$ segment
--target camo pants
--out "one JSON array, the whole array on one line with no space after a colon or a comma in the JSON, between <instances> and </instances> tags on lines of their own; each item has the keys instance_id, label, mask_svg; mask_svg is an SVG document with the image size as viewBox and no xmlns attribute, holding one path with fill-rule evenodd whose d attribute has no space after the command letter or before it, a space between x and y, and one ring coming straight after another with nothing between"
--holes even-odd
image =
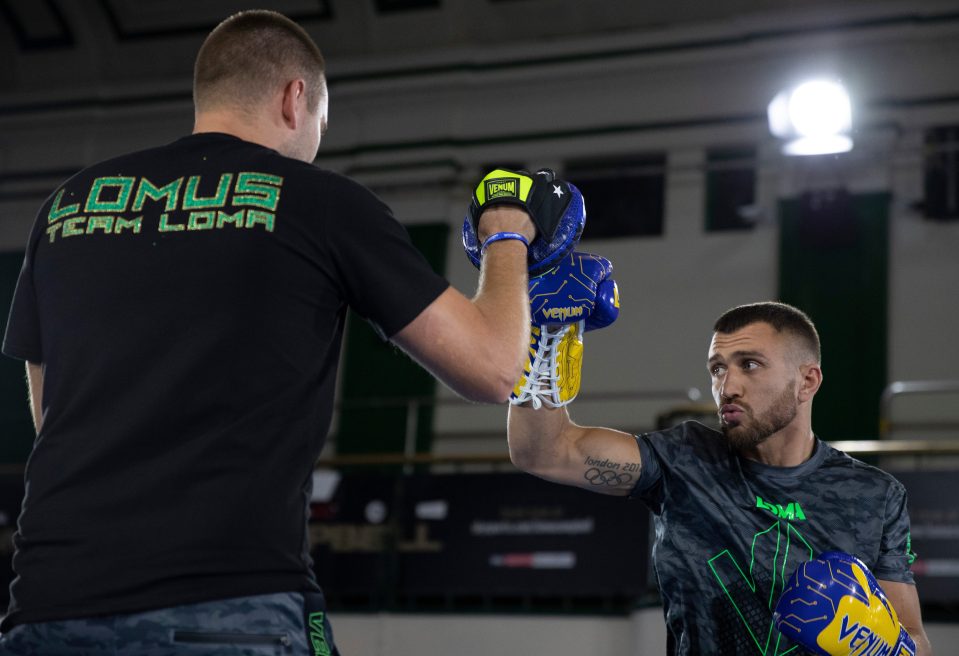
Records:
<instances>
[{"instance_id":1,"label":"camo pants","mask_svg":"<svg viewBox=\"0 0 959 656\"><path fill-rule=\"evenodd\" d=\"M333 643L332 632L319 594L279 593L206 602L125 615L23 624L0 636L0 655L13 656L340 656Z\"/></svg>"}]
</instances>

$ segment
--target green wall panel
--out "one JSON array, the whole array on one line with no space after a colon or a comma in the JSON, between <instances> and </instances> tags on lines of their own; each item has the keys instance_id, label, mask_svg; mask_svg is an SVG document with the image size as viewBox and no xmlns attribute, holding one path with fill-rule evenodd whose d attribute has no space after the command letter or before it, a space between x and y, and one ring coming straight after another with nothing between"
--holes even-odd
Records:
<instances>
[{"instance_id":1,"label":"green wall panel","mask_svg":"<svg viewBox=\"0 0 959 656\"><path fill-rule=\"evenodd\" d=\"M434 409L431 403L411 404L410 400L432 400L436 385L435 379L405 354L391 344L382 342L367 322L350 312L347 319L345 349L340 395L341 410L337 438L337 454L404 453L409 426L415 426L415 453L428 453L432 446L432 424ZM444 223L408 226L411 239L438 273L445 274L449 225ZM382 399L392 400L389 404L378 403ZM415 416L415 424L410 417L411 411Z\"/></svg>"},{"instance_id":2,"label":"green wall panel","mask_svg":"<svg viewBox=\"0 0 959 656\"><path fill-rule=\"evenodd\" d=\"M780 299L807 312L818 327L822 343L824 382L814 401L813 428L823 439L874 439L878 436L880 396L887 380L887 336L889 235L888 220L890 197L887 193L849 195L839 192L833 194L819 192L780 202Z\"/></svg>"},{"instance_id":3,"label":"green wall panel","mask_svg":"<svg viewBox=\"0 0 959 656\"><path fill-rule=\"evenodd\" d=\"M3 356L0 360L0 463L9 464L24 463L29 455L35 437L35 433L28 405L28 395L24 365L22 361ZM9 311L23 259L23 252L0 253L0 336L5 334Z\"/></svg>"}]
</instances>

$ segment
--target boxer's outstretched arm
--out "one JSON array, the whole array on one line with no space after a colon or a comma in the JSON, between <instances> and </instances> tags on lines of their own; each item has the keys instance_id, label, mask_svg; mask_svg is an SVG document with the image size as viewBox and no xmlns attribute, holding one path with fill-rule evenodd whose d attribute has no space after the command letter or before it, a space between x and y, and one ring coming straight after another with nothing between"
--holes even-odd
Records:
<instances>
[{"instance_id":1,"label":"boxer's outstretched arm","mask_svg":"<svg viewBox=\"0 0 959 656\"><path fill-rule=\"evenodd\" d=\"M889 601L895 609L901 623L915 643L917 656L932 656L933 652L931 645L922 625L920 604L917 592L916 585L879 579L878 582Z\"/></svg>"},{"instance_id":2,"label":"boxer's outstretched arm","mask_svg":"<svg viewBox=\"0 0 959 656\"><path fill-rule=\"evenodd\" d=\"M549 481L578 487L606 494L625 496L632 490L639 476L641 466L639 450L634 435L606 428L580 426L572 422L565 407L554 409L542 408L536 411L529 407L512 405L509 410L508 427L508 440L511 460L518 468Z\"/></svg>"}]
</instances>

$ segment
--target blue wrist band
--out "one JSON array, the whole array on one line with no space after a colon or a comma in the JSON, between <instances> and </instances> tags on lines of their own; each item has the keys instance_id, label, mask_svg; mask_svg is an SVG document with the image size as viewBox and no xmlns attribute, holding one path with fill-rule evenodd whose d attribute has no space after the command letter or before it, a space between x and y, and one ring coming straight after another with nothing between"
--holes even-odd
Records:
<instances>
[{"instance_id":1,"label":"blue wrist band","mask_svg":"<svg viewBox=\"0 0 959 656\"><path fill-rule=\"evenodd\" d=\"M522 234L514 232L499 232L491 235L484 241L480 252L484 252L489 245L497 241L509 239L521 241L528 249L529 245L529 241Z\"/></svg>"}]
</instances>

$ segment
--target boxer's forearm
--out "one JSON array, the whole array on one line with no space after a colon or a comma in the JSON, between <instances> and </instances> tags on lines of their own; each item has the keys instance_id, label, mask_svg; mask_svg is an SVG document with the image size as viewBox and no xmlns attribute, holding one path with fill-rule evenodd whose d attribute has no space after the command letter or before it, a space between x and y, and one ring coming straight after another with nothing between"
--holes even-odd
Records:
<instances>
[{"instance_id":1,"label":"boxer's forearm","mask_svg":"<svg viewBox=\"0 0 959 656\"><path fill-rule=\"evenodd\" d=\"M537 410L528 407L512 405L509 407L507 436L511 461L519 468L532 473L555 466L567 459L568 445L564 439L564 432L572 423L565 407L552 409L543 407Z\"/></svg>"},{"instance_id":2,"label":"boxer's forearm","mask_svg":"<svg viewBox=\"0 0 959 656\"><path fill-rule=\"evenodd\" d=\"M921 615L921 607L916 586L911 584L886 580L879 580L880 586L895 609L902 625L915 643L917 656L927 656L932 654L932 647L924 630Z\"/></svg>"},{"instance_id":3,"label":"boxer's forearm","mask_svg":"<svg viewBox=\"0 0 959 656\"><path fill-rule=\"evenodd\" d=\"M510 406L508 425L508 437L511 460L518 468L553 482L579 487L600 493L621 496L629 494L639 479L641 471L640 453L634 437L630 434L608 428L579 426L570 419L565 406L554 409L542 408L536 411L528 407Z\"/></svg>"}]
</instances>

